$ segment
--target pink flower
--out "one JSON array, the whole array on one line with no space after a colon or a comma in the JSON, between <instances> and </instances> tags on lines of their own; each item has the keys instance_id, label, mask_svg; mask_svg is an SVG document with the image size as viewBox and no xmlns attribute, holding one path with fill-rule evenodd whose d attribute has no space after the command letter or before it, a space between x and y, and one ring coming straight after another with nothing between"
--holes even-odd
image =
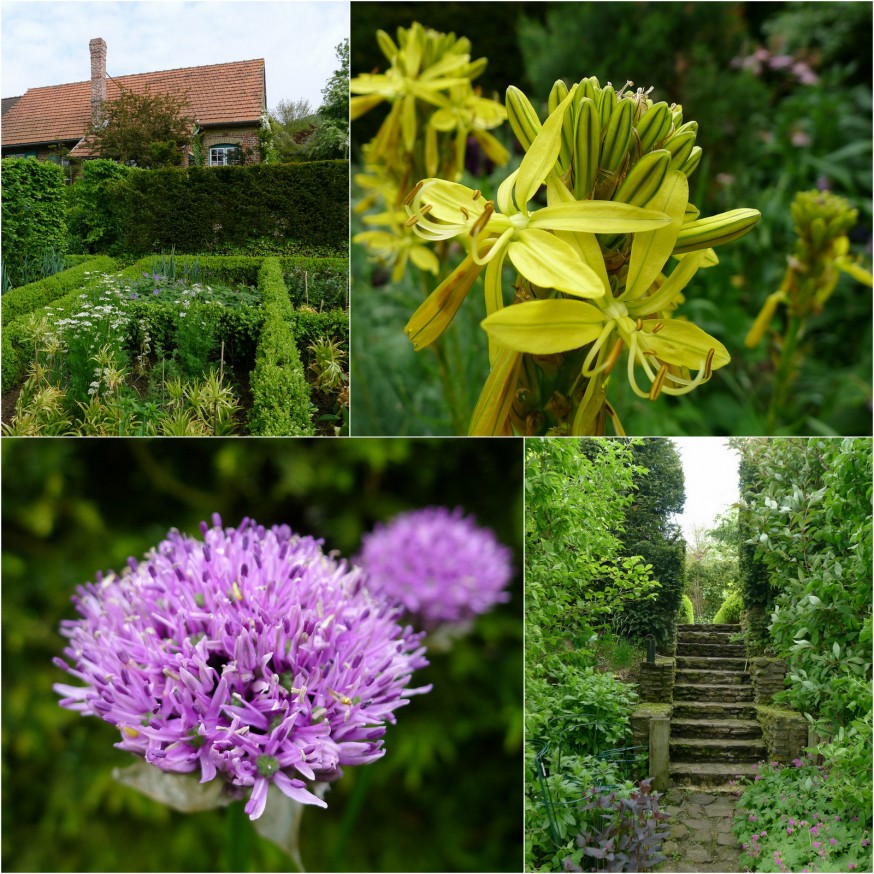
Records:
<instances>
[{"instance_id":1,"label":"pink flower","mask_svg":"<svg viewBox=\"0 0 874 874\"><path fill-rule=\"evenodd\" d=\"M760 781L762 778L762 776L757 774L755 777L755 781Z\"/></svg>"},{"instance_id":2,"label":"pink flower","mask_svg":"<svg viewBox=\"0 0 874 874\"><path fill-rule=\"evenodd\" d=\"M786 831L787 835L789 835L793 834L793 830L792 827L787 827Z\"/></svg>"},{"instance_id":3,"label":"pink flower","mask_svg":"<svg viewBox=\"0 0 874 874\"><path fill-rule=\"evenodd\" d=\"M835 838L830 838L829 841L830 845L832 845L832 846L836 845L837 841Z\"/></svg>"},{"instance_id":4,"label":"pink flower","mask_svg":"<svg viewBox=\"0 0 874 874\"><path fill-rule=\"evenodd\" d=\"M813 846L815 849L819 849L821 845L820 842L815 841L814 843L813 841Z\"/></svg>"},{"instance_id":5,"label":"pink flower","mask_svg":"<svg viewBox=\"0 0 874 874\"><path fill-rule=\"evenodd\" d=\"M863 847L867 847L869 844L870 843L868 839L866 838L861 841L861 846Z\"/></svg>"}]
</instances>

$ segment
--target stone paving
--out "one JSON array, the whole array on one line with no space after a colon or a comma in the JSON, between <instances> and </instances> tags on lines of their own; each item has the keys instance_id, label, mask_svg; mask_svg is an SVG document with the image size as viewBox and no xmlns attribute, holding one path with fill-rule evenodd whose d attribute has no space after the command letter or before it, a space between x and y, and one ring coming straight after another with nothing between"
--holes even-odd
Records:
<instances>
[{"instance_id":1,"label":"stone paving","mask_svg":"<svg viewBox=\"0 0 874 874\"><path fill-rule=\"evenodd\" d=\"M662 852L669 858L657 868L657 872L722 872L728 874L740 871L738 864L739 844L731 830L731 820L735 804L735 796L728 794L710 794L705 791L674 786L665 795L662 803L669 814L669 837L662 845Z\"/></svg>"}]
</instances>

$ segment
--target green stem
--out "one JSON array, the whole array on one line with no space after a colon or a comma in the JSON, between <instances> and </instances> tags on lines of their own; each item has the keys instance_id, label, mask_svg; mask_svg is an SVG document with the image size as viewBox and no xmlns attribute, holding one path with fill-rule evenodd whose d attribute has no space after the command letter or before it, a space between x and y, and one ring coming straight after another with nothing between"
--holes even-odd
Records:
<instances>
[{"instance_id":1,"label":"green stem","mask_svg":"<svg viewBox=\"0 0 874 874\"><path fill-rule=\"evenodd\" d=\"M791 316L783 342L780 356L774 378L774 387L768 413L768 430L770 434L775 433L776 425L785 417L787 396L795 374L795 366L798 350L798 343L801 335L802 321L798 316Z\"/></svg>"},{"instance_id":2,"label":"green stem","mask_svg":"<svg viewBox=\"0 0 874 874\"><path fill-rule=\"evenodd\" d=\"M252 828L244 809L244 804L240 802L233 802L226 807L226 827L225 868L226 872L245 872L250 870L249 860L251 855L252 833Z\"/></svg>"},{"instance_id":3,"label":"green stem","mask_svg":"<svg viewBox=\"0 0 874 874\"><path fill-rule=\"evenodd\" d=\"M372 768L364 766L356 774L356 782L347 803L345 811L339 825L338 834L331 858L330 869L337 871L341 870L346 855L345 851L349 838L354 832L358 817L367 797L368 788L371 782Z\"/></svg>"}]
</instances>

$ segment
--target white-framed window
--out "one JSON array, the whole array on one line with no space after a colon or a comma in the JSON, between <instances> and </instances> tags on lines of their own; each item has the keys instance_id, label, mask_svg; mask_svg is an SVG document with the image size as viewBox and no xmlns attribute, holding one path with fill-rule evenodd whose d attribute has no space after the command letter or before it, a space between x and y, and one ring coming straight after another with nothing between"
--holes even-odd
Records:
<instances>
[{"instance_id":1,"label":"white-framed window","mask_svg":"<svg viewBox=\"0 0 874 874\"><path fill-rule=\"evenodd\" d=\"M241 150L239 144L218 144L209 148L209 166L223 166L241 163Z\"/></svg>"}]
</instances>

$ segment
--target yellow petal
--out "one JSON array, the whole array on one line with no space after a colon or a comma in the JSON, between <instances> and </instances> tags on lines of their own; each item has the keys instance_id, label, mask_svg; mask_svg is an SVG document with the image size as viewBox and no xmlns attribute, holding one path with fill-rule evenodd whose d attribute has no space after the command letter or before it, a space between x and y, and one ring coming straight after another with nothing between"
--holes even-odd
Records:
<instances>
[{"instance_id":1,"label":"yellow petal","mask_svg":"<svg viewBox=\"0 0 874 874\"><path fill-rule=\"evenodd\" d=\"M544 208L532 213L529 227L576 232L613 234L652 231L668 225L671 221L670 216L654 209L643 209L632 205L619 202L596 200L584 200Z\"/></svg>"},{"instance_id":2,"label":"yellow petal","mask_svg":"<svg viewBox=\"0 0 874 874\"><path fill-rule=\"evenodd\" d=\"M506 424L514 397L522 355L507 348L500 348L488 377L484 385L469 424L468 434L475 436L492 436L506 433Z\"/></svg>"},{"instance_id":3,"label":"yellow petal","mask_svg":"<svg viewBox=\"0 0 874 874\"><path fill-rule=\"evenodd\" d=\"M572 247L547 231L528 228L517 232L515 240L508 245L508 256L520 274L536 285L543 288L551 288L581 297L592 298L604 296L604 288L598 275L586 265Z\"/></svg>"},{"instance_id":4,"label":"yellow petal","mask_svg":"<svg viewBox=\"0 0 874 874\"><path fill-rule=\"evenodd\" d=\"M429 121L429 125L435 129L442 132L447 132L455 129L458 123L458 119L454 111L450 108L442 108L433 113Z\"/></svg>"},{"instance_id":5,"label":"yellow petal","mask_svg":"<svg viewBox=\"0 0 874 874\"><path fill-rule=\"evenodd\" d=\"M471 189L458 183L440 179L426 179L415 198L417 203L431 205L429 217L452 223L466 223L469 219L477 219L484 210L486 199ZM463 208L467 213L467 219L462 212Z\"/></svg>"},{"instance_id":6,"label":"yellow petal","mask_svg":"<svg viewBox=\"0 0 874 874\"><path fill-rule=\"evenodd\" d=\"M502 279L503 267L507 252L505 247L489 262L484 279L484 284L486 311L487 316L503 308L504 304L502 286ZM491 337L489 337L489 356L490 364L494 366L499 347Z\"/></svg>"},{"instance_id":7,"label":"yellow petal","mask_svg":"<svg viewBox=\"0 0 874 874\"><path fill-rule=\"evenodd\" d=\"M726 365L730 362L730 356L724 345L697 326L690 322L673 319L663 323L658 320L644 320L642 330L638 332L638 345L643 352L651 351L663 362L696 370L702 368L711 350L714 350L710 368L714 370ZM659 324L663 326L655 333L651 333Z\"/></svg>"},{"instance_id":8,"label":"yellow petal","mask_svg":"<svg viewBox=\"0 0 874 874\"><path fill-rule=\"evenodd\" d=\"M516 200L522 209L533 196L554 167L560 151L563 118L575 92L574 87L550 115L533 141L519 167L516 189Z\"/></svg>"},{"instance_id":9,"label":"yellow petal","mask_svg":"<svg viewBox=\"0 0 874 874\"><path fill-rule=\"evenodd\" d=\"M358 96L350 98L350 117L353 121L384 101L385 97L379 94L371 94L373 95Z\"/></svg>"},{"instance_id":10,"label":"yellow petal","mask_svg":"<svg viewBox=\"0 0 874 874\"><path fill-rule=\"evenodd\" d=\"M409 252L410 260L420 269L436 274L439 272L439 260L433 251L423 246L415 245L410 247Z\"/></svg>"},{"instance_id":11,"label":"yellow petal","mask_svg":"<svg viewBox=\"0 0 874 874\"><path fill-rule=\"evenodd\" d=\"M645 294L659 274L671 254L681 227L688 198L688 181L684 174L679 171L669 171L658 192L647 204L648 208L656 209L670 216L672 222L658 230L634 234L631 256L626 284L626 297L632 300Z\"/></svg>"},{"instance_id":12,"label":"yellow petal","mask_svg":"<svg viewBox=\"0 0 874 874\"><path fill-rule=\"evenodd\" d=\"M604 323L604 316L597 308L580 301L554 299L530 301L501 309L484 319L481 326L501 345L518 351L541 355L558 353L576 349L594 341L599 335Z\"/></svg>"},{"instance_id":13,"label":"yellow petal","mask_svg":"<svg viewBox=\"0 0 874 874\"><path fill-rule=\"evenodd\" d=\"M492 135L484 130L478 130L474 128L472 134L479 144L488 158L497 165L501 166L505 164L509 161L510 155L509 151Z\"/></svg>"},{"instance_id":14,"label":"yellow petal","mask_svg":"<svg viewBox=\"0 0 874 874\"><path fill-rule=\"evenodd\" d=\"M410 319L404 330L417 351L429 345L441 335L451 322L474 282L484 268L484 265L476 264L470 254L461 263L428 297L419 307ZM481 257L492 246L490 244L480 249Z\"/></svg>"}]
</instances>

